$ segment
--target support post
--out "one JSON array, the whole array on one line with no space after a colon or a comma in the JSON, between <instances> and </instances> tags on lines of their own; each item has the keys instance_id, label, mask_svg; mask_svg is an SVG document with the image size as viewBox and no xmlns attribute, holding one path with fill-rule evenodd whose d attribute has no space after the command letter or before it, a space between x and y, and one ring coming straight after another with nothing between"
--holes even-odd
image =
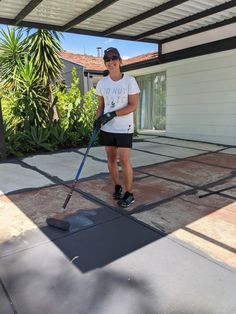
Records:
<instances>
[{"instance_id":1,"label":"support post","mask_svg":"<svg viewBox=\"0 0 236 314\"><path fill-rule=\"evenodd\" d=\"M1 98L0 99L0 156L2 160L5 160L7 157L6 150L6 146L4 132L3 118L2 113Z\"/></svg>"}]
</instances>

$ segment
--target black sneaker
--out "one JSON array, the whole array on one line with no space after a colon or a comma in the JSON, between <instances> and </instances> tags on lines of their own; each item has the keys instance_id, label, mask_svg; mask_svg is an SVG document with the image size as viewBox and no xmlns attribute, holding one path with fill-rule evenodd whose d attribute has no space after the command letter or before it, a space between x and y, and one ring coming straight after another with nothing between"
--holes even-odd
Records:
<instances>
[{"instance_id":1,"label":"black sneaker","mask_svg":"<svg viewBox=\"0 0 236 314\"><path fill-rule=\"evenodd\" d=\"M115 189L113 194L113 198L116 199L120 199L122 196L122 187L119 185L115 185Z\"/></svg>"},{"instance_id":2,"label":"black sneaker","mask_svg":"<svg viewBox=\"0 0 236 314\"><path fill-rule=\"evenodd\" d=\"M131 205L131 204L135 202L135 200L133 194L134 193L125 192L124 196L117 202L118 205L122 207L127 207Z\"/></svg>"}]
</instances>

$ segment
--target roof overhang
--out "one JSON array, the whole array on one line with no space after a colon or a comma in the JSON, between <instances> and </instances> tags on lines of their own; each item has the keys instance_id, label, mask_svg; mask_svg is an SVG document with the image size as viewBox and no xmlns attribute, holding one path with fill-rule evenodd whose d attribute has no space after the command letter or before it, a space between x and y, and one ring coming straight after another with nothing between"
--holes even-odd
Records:
<instances>
[{"instance_id":1,"label":"roof overhang","mask_svg":"<svg viewBox=\"0 0 236 314\"><path fill-rule=\"evenodd\" d=\"M160 60L167 60L172 53L179 54L184 51L195 51L194 46L198 52L198 47L202 48L206 45L219 42L223 44L231 38L235 40L236 32L236 0L213 0L209 1L197 0L147 0L144 2L140 0L95 0L91 1L83 0L78 1L76 0L0 0L0 23L5 24L25 27L40 28L72 33L135 41L154 43L159 44L159 56ZM150 61L147 65L155 61Z\"/></svg>"}]
</instances>

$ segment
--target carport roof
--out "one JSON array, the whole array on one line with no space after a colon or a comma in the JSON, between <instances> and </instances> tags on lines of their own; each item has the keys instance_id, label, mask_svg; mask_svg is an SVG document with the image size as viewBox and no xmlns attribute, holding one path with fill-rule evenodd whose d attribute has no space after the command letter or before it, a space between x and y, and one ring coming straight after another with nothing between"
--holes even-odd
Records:
<instances>
[{"instance_id":1,"label":"carport roof","mask_svg":"<svg viewBox=\"0 0 236 314\"><path fill-rule=\"evenodd\" d=\"M236 0L227 1L219 0L213 0L209 1L201 0L121 0L79 0L4 0L0 0L0 23L5 24L47 29L89 35L156 43L161 43L166 42L208 30L231 24L236 23Z\"/></svg>"}]
</instances>

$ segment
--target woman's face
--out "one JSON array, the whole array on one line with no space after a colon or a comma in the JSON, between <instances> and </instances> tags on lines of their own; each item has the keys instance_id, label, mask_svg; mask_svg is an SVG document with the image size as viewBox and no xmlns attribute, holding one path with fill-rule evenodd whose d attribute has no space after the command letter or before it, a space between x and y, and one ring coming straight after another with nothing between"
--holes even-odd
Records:
<instances>
[{"instance_id":1,"label":"woman's face","mask_svg":"<svg viewBox=\"0 0 236 314\"><path fill-rule=\"evenodd\" d=\"M104 62L106 67L109 71L113 71L118 69L119 71L120 67L120 64L121 66L122 62L117 55L115 55L112 51L108 54L107 58L105 58Z\"/></svg>"}]
</instances>

